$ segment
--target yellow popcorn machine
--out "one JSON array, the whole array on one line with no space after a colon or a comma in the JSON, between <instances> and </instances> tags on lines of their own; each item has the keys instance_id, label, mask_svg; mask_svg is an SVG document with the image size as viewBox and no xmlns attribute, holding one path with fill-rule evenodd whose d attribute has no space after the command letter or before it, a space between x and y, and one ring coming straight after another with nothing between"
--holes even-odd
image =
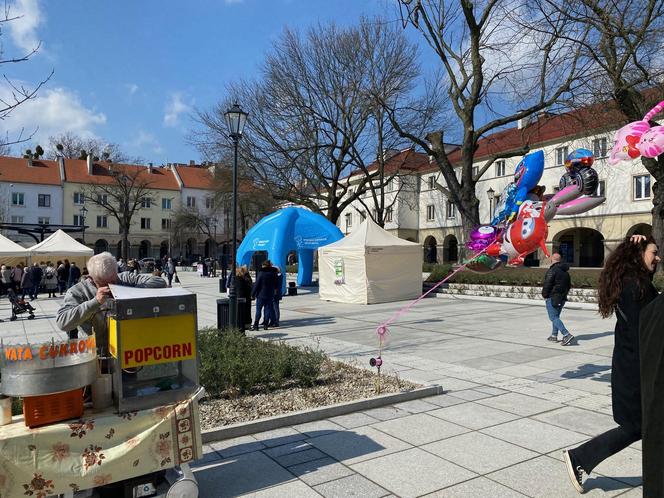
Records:
<instances>
[{"instance_id":1,"label":"yellow popcorn machine","mask_svg":"<svg viewBox=\"0 0 664 498\"><path fill-rule=\"evenodd\" d=\"M113 296L113 307L109 315L109 348L111 356L111 370L113 378L113 397L119 412L123 413L185 401L198 390L196 295L182 288L169 288L149 289L110 285Z\"/></svg>"}]
</instances>

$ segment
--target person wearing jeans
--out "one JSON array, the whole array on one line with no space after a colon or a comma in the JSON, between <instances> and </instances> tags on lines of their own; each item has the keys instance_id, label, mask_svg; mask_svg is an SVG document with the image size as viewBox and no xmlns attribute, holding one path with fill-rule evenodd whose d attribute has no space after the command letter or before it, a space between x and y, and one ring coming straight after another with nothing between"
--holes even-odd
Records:
<instances>
[{"instance_id":1,"label":"person wearing jeans","mask_svg":"<svg viewBox=\"0 0 664 498\"><path fill-rule=\"evenodd\" d=\"M262 267L257 273L257 277L252 289L251 297L256 299L256 314L252 330L258 330L261 317L262 310L265 309L264 326L264 330L268 329L269 325L273 320L272 312L273 310L273 302L276 289L277 275L269 259L262 263Z\"/></svg>"},{"instance_id":2,"label":"person wearing jeans","mask_svg":"<svg viewBox=\"0 0 664 498\"><path fill-rule=\"evenodd\" d=\"M548 316L552 324L552 331L548 339L550 342L558 342L558 332L562 333L562 345L567 346L571 344L574 339L574 337L566 328L560 317L561 312L564 306L569 291L571 287L571 279L568 272L569 266L565 263L561 263L561 255L558 253L553 253L551 257L552 263L545 276L542 291L542 295L545 299Z\"/></svg>"}]
</instances>

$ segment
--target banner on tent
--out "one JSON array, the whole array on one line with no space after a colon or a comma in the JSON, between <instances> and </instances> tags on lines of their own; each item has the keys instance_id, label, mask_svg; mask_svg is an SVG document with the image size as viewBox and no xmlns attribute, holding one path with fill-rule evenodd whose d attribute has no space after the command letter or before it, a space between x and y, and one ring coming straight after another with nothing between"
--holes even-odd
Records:
<instances>
[{"instance_id":1,"label":"banner on tent","mask_svg":"<svg viewBox=\"0 0 664 498\"><path fill-rule=\"evenodd\" d=\"M343 285L345 282L345 278L344 261L342 257L334 259L335 281L333 282L337 285Z\"/></svg>"}]
</instances>

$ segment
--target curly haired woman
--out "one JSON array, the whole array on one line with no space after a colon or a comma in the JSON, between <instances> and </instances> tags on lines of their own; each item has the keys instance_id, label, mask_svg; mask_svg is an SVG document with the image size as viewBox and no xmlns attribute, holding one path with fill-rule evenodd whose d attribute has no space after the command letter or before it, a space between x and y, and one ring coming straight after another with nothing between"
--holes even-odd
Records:
<instances>
[{"instance_id":1,"label":"curly haired woman","mask_svg":"<svg viewBox=\"0 0 664 498\"><path fill-rule=\"evenodd\" d=\"M615 313L617 318L612 364L612 400L613 418L619 426L597 436L576 448L563 451L563 457L572 483L579 493L584 493L583 474L588 475L602 461L641 439L642 425L639 341L639 319L641 310L659 294L651 282L659 260L657 245L652 237L635 236L624 240L607 259L599 279L598 297L600 313L605 319Z\"/></svg>"}]
</instances>

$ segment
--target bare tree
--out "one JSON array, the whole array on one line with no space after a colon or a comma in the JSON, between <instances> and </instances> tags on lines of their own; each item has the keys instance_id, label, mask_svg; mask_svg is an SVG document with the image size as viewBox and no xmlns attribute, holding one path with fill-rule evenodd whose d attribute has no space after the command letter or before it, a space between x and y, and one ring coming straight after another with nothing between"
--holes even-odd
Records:
<instances>
[{"instance_id":1,"label":"bare tree","mask_svg":"<svg viewBox=\"0 0 664 498\"><path fill-rule=\"evenodd\" d=\"M392 29L380 20L363 19L358 27L341 28L332 24L314 27L303 37L288 28L264 61L259 81L228 86L228 97L211 110L197 113L203 131L192 136L204 156L215 158L229 147L223 114L231 101L238 101L250 114L241 144L242 155L252 176L262 188L271 192L275 199L303 205L335 222L341 213L368 189L384 189L388 179L381 177L382 167L368 171L367 165L382 155L382 149L406 143L402 137L389 131L390 125L375 94L391 101L397 94L405 100L419 74L416 51L399 30ZM354 182L351 192L349 176L352 171L364 171L364 176ZM381 213L384 207L376 197ZM422 121L431 116L421 113Z\"/></svg>"},{"instance_id":2,"label":"bare tree","mask_svg":"<svg viewBox=\"0 0 664 498\"><path fill-rule=\"evenodd\" d=\"M122 242L121 257L126 260L128 256L129 234L134 215L142 209L144 205L155 201L150 185L151 185L148 168L120 165L101 168L96 165L95 174L100 180L83 188L86 201L99 207L106 213L118 221Z\"/></svg>"},{"instance_id":3,"label":"bare tree","mask_svg":"<svg viewBox=\"0 0 664 498\"><path fill-rule=\"evenodd\" d=\"M97 161L101 160L109 162L132 164L142 164L143 160L138 157L133 157L126 154L118 144L109 142L97 137L91 137L85 138L70 132L66 132L58 135L49 137L49 142L46 155L48 159L54 159L59 156L71 159L86 159L89 154Z\"/></svg>"},{"instance_id":4,"label":"bare tree","mask_svg":"<svg viewBox=\"0 0 664 498\"><path fill-rule=\"evenodd\" d=\"M580 73L585 72L577 39L584 39L584 27L571 42L560 35L570 28L568 21L559 18L552 33L542 33L514 23L512 19L517 14L526 12L527 0L510 1L484 0L475 3L468 0L397 0L405 27L409 25L418 31L440 61L441 78L447 86L446 92L451 108L448 124L453 131L451 141L460 144L452 162L443 131L429 132L425 138L405 129L396 118L391 120L395 128L432 156L445 182L436 186L458 209L466 234L479 223L479 202L475 193L475 185L496 159L522 155L530 149L526 138L520 148L492 155L473 175L473 166L480 139L512 124L555 106L575 91ZM386 101L385 107L393 117L398 106Z\"/></svg>"},{"instance_id":5,"label":"bare tree","mask_svg":"<svg viewBox=\"0 0 664 498\"><path fill-rule=\"evenodd\" d=\"M0 122L8 119L13 111L22 104L34 98L40 89L49 81L55 71L52 70L44 79L33 85L27 86L3 74L2 79L2 84L0 96ZM6 56L3 45L0 43L0 66L3 67L27 61L40 50L41 41L38 44L26 53L15 56ZM0 33L5 32L10 22L15 22L22 17L11 14L11 4L6 1L4 3L4 11L0 16ZM0 139L0 144L6 146L28 141L33 137L37 129L31 131L27 133L22 129L17 136L11 138L6 134L4 138Z\"/></svg>"},{"instance_id":6,"label":"bare tree","mask_svg":"<svg viewBox=\"0 0 664 498\"><path fill-rule=\"evenodd\" d=\"M551 33L557 19L564 18L567 23L578 27L567 33L560 33L569 40L578 43L583 57L590 63L591 69L575 95L575 105L582 106L591 103L605 103L602 109L615 108L619 111L610 116L613 126L640 120L653 105L664 98L664 61L661 56L664 45L664 0L538 0L531 3L532 8L542 19L535 27L545 33ZM661 248L664 240L664 154L655 159L641 158L642 162L654 179L652 221L653 235ZM573 33L587 30L588 36L582 39L575 38ZM606 113L590 119L606 120Z\"/></svg>"}]
</instances>

